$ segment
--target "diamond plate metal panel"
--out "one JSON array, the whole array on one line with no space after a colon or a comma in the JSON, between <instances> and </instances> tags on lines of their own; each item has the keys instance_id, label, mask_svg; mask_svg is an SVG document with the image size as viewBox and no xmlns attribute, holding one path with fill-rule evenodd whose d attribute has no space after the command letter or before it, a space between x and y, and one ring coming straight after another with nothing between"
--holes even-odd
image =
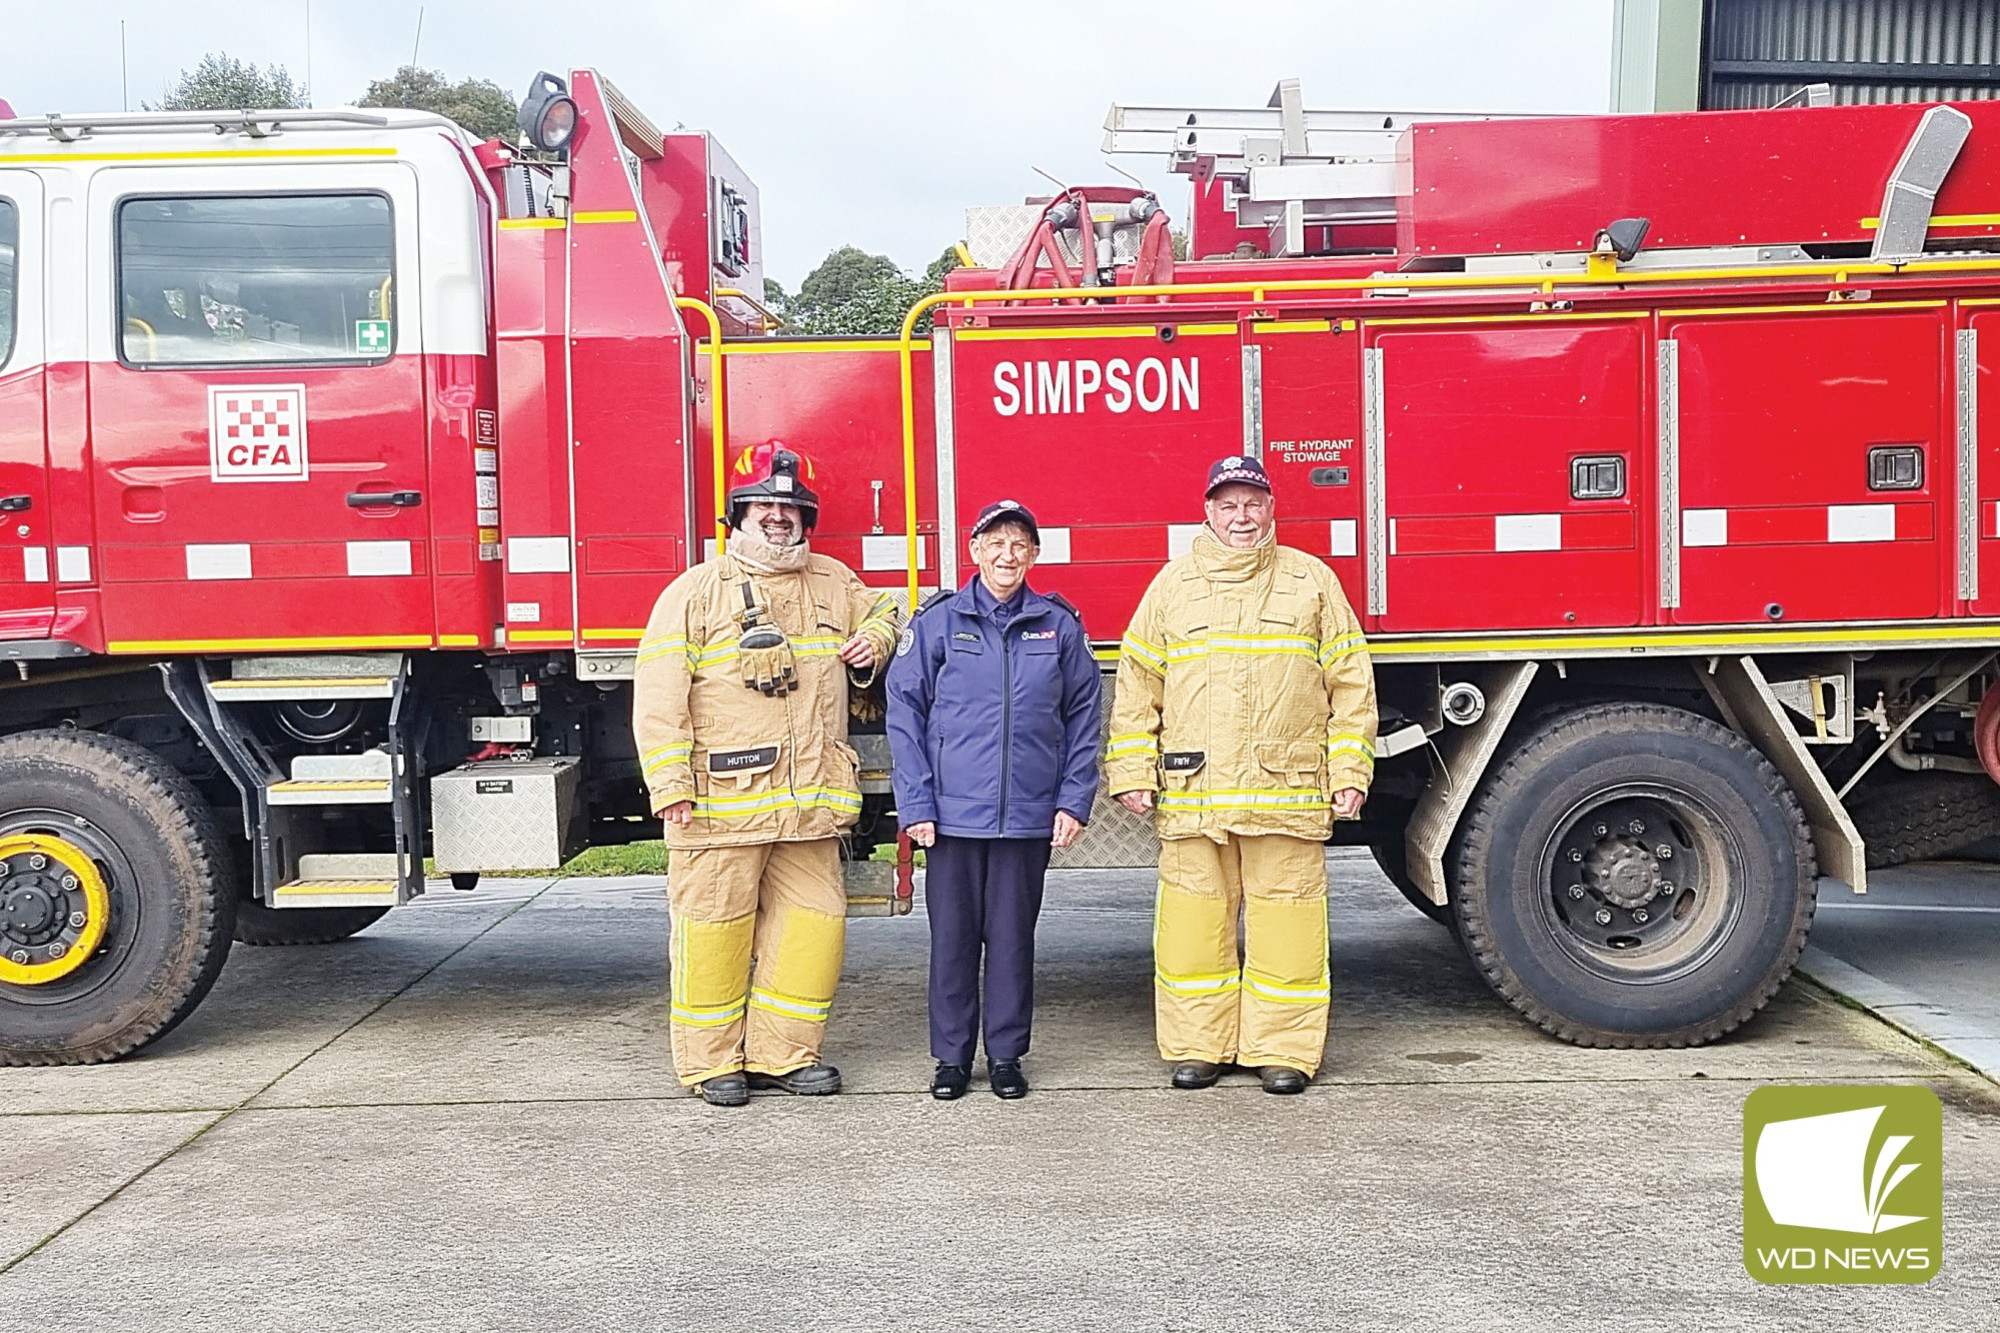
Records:
<instances>
[{"instance_id":1,"label":"diamond plate metal panel","mask_svg":"<svg viewBox=\"0 0 2000 1333\"><path fill-rule=\"evenodd\" d=\"M1158 864L1159 841L1154 828L1153 815L1136 816L1104 792L1102 777L1103 741L1108 738L1114 676L1104 673L1102 694L1103 708L1099 751L1100 789L1085 832L1072 847L1053 853L1050 864L1055 869L1145 867Z\"/></svg>"},{"instance_id":2,"label":"diamond plate metal panel","mask_svg":"<svg viewBox=\"0 0 2000 1333\"><path fill-rule=\"evenodd\" d=\"M500 760L466 764L431 779L433 850L438 872L551 869L562 865L576 848L576 820L580 759L552 758L523 762Z\"/></svg>"}]
</instances>

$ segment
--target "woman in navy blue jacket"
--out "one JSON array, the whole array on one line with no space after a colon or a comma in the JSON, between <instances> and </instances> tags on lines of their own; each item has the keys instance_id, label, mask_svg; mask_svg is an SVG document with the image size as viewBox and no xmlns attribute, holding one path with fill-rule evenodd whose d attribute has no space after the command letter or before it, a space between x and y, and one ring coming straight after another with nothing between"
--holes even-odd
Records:
<instances>
[{"instance_id":1,"label":"woman in navy blue jacket","mask_svg":"<svg viewBox=\"0 0 2000 1333\"><path fill-rule=\"evenodd\" d=\"M992 1090L1006 1100L1027 1094L1020 1061L1030 1045L1034 933L1050 851L1073 843L1088 817L1098 782L1100 678L1077 612L1058 597L1038 595L1025 582L1040 550L1039 528L1028 509L1008 499L983 509L971 532L971 554L980 572L961 589L936 593L914 617L887 675L888 718L899 820L914 842L928 848L925 896L931 932L930 1037L937 1066L931 1085L937 1099L956 1099L967 1089L982 1014Z\"/></svg>"}]
</instances>

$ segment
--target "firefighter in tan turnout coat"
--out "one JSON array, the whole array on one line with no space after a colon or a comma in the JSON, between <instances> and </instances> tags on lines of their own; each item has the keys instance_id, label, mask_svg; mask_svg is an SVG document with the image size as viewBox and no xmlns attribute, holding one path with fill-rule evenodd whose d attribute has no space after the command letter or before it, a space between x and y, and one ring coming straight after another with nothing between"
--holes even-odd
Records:
<instances>
[{"instance_id":1,"label":"firefighter in tan turnout coat","mask_svg":"<svg viewBox=\"0 0 2000 1333\"><path fill-rule=\"evenodd\" d=\"M1227 1064L1253 1065L1270 1093L1300 1092L1321 1063L1330 998L1324 846L1334 816L1357 816L1371 778L1377 713L1372 671L1361 628L1330 568L1314 556L1276 544L1274 502L1268 477L1254 458L1221 459L1209 472L1205 523L1189 554L1171 562L1150 585L1122 643L1106 764L1106 790L1137 814L1156 807L1161 849L1155 932L1157 1038L1177 1088L1207 1088Z\"/></svg>"},{"instance_id":2,"label":"firefighter in tan turnout coat","mask_svg":"<svg viewBox=\"0 0 2000 1333\"><path fill-rule=\"evenodd\" d=\"M850 682L864 688L888 661L900 631L895 601L869 589L841 562L810 552L807 542L819 510L809 461L775 441L746 451L732 473L728 504L731 532L724 553L678 577L658 599L638 653L634 727L652 808L663 815L669 854L672 1046L678 1076L714 1105L742 1105L753 1085L812 1095L837 1092L839 1072L820 1062L822 1037L843 958L845 911L839 840L862 808L855 753L846 742Z\"/></svg>"}]
</instances>

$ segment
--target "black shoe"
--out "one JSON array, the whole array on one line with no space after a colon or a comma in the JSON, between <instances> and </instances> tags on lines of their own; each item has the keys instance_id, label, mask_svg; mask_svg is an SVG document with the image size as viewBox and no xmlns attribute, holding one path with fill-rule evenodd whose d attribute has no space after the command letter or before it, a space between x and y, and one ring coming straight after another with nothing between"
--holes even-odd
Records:
<instances>
[{"instance_id":1,"label":"black shoe","mask_svg":"<svg viewBox=\"0 0 2000 1333\"><path fill-rule=\"evenodd\" d=\"M931 1093L935 1099L948 1101L957 1099L965 1094L969 1087L970 1070L966 1067L938 1061L930 1086Z\"/></svg>"},{"instance_id":2,"label":"black shoe","mask_svg":"<svg viewBox=\"0 0 2000 1333\"><path fill-rule=\"evenodd\" d=\"M709 1105L727 1107L741 1107L749 1102L749 1086L743 1073L727 1073L710 1078L698 1084L701 1097Z\"/></svg>"},{"instance_id":3,"label":"black shoe","mask_svg":"<svg viewBox=\"0 0 2000 1333\"><path fill-rule=\"evenodd\" d=\"M1200 1060L1186 1060L1175 1065L1171 1081L1173 1087L1186 1090L1205 1089L1215 1084L1222 1073L1222 1065Z\"/></svg>"},{"instance_id":4,"label":"black shoe","mask_svg":"<svg viewBox=\"0 0 2000 1333\"><path fill-rule=\"evenodd\" d=\"M1018 1099L1027 1096L1029 1085L1022 1072L1020 1060L989 1061L989 1077L992 1090L997 1097L1008 1100Z\"/></svg>"},{"instance_id":5,"label":"black shoe","mask_svg":"<svg viewBox=\"0 0 2000 1333\"><path fill-rule=\"evenodd\" d=\"M841 1086L841 1078L838 1070L830 1066L817 1064L777 1075L752 1072L747 1075L749 1087L764 1090L778 1090L801 1096L819 1096L839 1093Z\"/></svg>"},{"instance_id":6,"label":"black shoe","mask_svg":"<svg viewBox=\"0 0 2000 1333\"><path fill-rule=\"evenodd\" d=\"M1301 1071L1285 1066L1261 1066L1259 1074L1263 1090L1268 1093L1284 1095L1298 1094L1304 1091L1308 1082L1307 1076Z\"/></svg>"}]
</instances>

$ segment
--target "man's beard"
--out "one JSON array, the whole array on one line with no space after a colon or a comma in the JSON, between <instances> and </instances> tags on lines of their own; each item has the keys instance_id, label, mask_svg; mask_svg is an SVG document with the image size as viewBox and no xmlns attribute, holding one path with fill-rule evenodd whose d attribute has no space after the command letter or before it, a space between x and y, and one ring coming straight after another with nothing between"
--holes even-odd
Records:
<instances>
[{"instance_id":1,"label":"man's beard","mask_svg":"<svg viewBox=\"0 0 2000 1333\"><path fill-rule=\"evenodd\" d=\"M783 548L797 545L804 540L803 526L797 523L781 524L755 524L756 535L774 547Z\"/></svg>"}]
</instances>

